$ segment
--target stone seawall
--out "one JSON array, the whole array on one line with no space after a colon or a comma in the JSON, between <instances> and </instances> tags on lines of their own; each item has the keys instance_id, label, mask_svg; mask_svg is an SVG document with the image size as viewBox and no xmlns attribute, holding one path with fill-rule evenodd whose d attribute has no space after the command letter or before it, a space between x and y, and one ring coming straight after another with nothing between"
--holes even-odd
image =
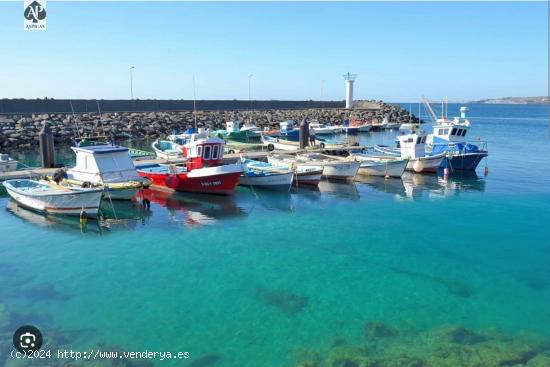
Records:
<instances>
[{"instance_id":1,"label":"stone seawall","mask_svg":"<svg viewBox=\"0 0 550 367\"><path fill-rule=\"evenodd\" d=\"M153 138L170 134L174 130L182 131L194 126L194 116L192 111L172 111L170 112L138 112L106 113L60 114L0 115L0 148L12 149L17 148L26 148L38 145L38 134L44 123L48 123L54 135L55 144L70 144L75 137L100 135L104 132L118 139L122 139L130 137L138 139ZM198 127L210 128L212 130L225 129L225 122L238 119L244 122L251 121L258 126L262 127L278 128L279 122L291 119L298 122L305 118L311 121L334 124L341 124L344 118L349 117L351 111L343 109L304 109L286 110L271 109L267 110L235 111L196 111ZM381 120L387 115L391 121L408 122L410 113L399 106L377 102L378 107L367 110L354 110L351 115L368 121ZM418 122L417 117L413 115L412 122Z\"/></svg>"}]
</instances>

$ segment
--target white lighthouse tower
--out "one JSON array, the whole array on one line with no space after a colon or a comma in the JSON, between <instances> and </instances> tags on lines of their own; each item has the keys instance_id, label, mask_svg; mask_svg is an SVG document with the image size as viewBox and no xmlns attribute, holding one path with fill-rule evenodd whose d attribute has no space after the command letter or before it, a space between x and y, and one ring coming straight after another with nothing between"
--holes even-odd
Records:
<instances>
[{"instance_id":1,"label":"white lighthouse tower","mask_svg":"<svg viewBox=\"0 0 550 367\"><path fill-rule=\"evenodd\" d=\"M348 109L352 109L353 107L353 84L356 78L357 78L357 74L352 74L348 73L343 75L343 76L345 80L345 108Z\"/></svg>"}]
</instances>

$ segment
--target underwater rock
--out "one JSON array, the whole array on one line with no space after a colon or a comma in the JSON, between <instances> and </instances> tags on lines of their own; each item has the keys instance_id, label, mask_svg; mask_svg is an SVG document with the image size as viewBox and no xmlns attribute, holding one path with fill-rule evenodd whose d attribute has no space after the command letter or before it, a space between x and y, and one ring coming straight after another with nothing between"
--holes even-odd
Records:
<instances>
[{"instance_id":1,"label":"underwater rock","mask_svg":"<svg viewBox=\"0 0 550 367\"><path fill-rule=\"evenodd\" d=\"M271 306L275 307L284 313L289 314L294 314L302 310L308 303L308 298L304 296L280 290L271 290L260 287L256 289L256 296L265 303Z\"/></svg>"},{"instance_id":2,"label":"underwater rock","mask_svg":"<svg viewBox=\"0 0 550 367\"><path fill-rule=\"evenodd\" d=\"M365 326L365 334L367 338L367 345L363 348L348 344L331 348L327 356L317 363L298 365L302 367L526 367L550 367L550 344L547 338L537 335L523 333L514 335L506 335L496 331L478 332L466 328L462 326L444 326L426 331L398 331L379 322L368 322Z\"/></svg>"},{"instance_id":3,"label":"underwater rock","mask_svg":"<svg viewBox=\"0 0 550 367\"><path fill-rule=\"evenodd\" d=\"M370 360L365 354L363 349L355 346L349 345L339 346L331 349L328 356L322 365L328 367L376 367L375 361Z\"/></svg>"},{"instance_id":4,"label":"underwater rock","mask_svg":"<svg viewBox=\"0 0 550 367\"><path fill-rule=\"evenodd\" d=\"M447 340L451 343L459 344L464 345L470 345L478 343L486 340L486 337L476 333L464 327L458 326L448 326L440 329L442 334L442 338Z\"/></svg>"},{"instance_id":5,"label":"underwater rock","mask_svg":"<svg viewBox=\"0 0 550 367\"><path fill-rule=\"evenodd\" d=\"M47 283L41 284L26 289L23 293L24 296L32 300L45 300L64 301L70 298L69 296L60 292L56 289L54 285Z\"/></svg>"},{"instance_id":6,"label":"underwater rock","mask_svg":"<svg viewBox=\"0 0 550 367\"><path fill-rule=\"evenodd\" d=\"M442 280L449 293L464 298L470 298L474 293L474 291L471 287L466 284L459 281L453 280Z\"/></svg>"},{"instance_id":7,"label":"underwater rock","mask_svg":"<svg viewBox=\"0 0 550 367\"><path fill-rule=\"evenodd\" d=\"M296 362L296 367L315 367L320 365L321 359L318 353L312 350L305 348L299 348L294 354L294 359Z\"/></svg>"},{"instance_id":8,"label":"underwater rock","mask_svg":"<svg viewBox=\"0 0 550 367\"><path fill-rule=\"evenodd\" d=\"M210 366L216 364L221 361L221 356L217 354L213 353L209 353L211 354L206 354L199 357L193 360L189 365L189 367L203 367Z\"/></svg>"},{"instance_id":9,"label":"underwater rock","mask_svg":"<svg viewBox=\"0 0 550 367\"><path fill-rule=\"evenodd\" d=\"M394 337L398 335L398 331L395 329L387 325L382 322L376 321L370 321L366 323L364 328L365 336L368 339L379 338L383 338Z\"/></svg>"}]
</instances>

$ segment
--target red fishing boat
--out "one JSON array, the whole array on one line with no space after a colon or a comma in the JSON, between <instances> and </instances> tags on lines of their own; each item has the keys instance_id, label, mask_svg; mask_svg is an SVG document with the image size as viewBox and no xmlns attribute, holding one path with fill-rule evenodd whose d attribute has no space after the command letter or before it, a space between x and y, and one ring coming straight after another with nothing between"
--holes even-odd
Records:
<instances>
[{"instance_id":1,"label":"red fishing boat","mask_svg":"<svg viewBox=\"0 0 550 367\"><path fill-rule=\"evenodd\" d=\"M218 194L230 194L234 191L243 170L241 164L232 164L226 165L222 163L224 143L224 139L214 138L209 138L204 134L193 134L182 148L183 154L187 159L185 165L161 164L138 166L137 171L139 176L148 178L154 185L166 187L177 191L188 192Z\"/></svg>"}]
</instances>

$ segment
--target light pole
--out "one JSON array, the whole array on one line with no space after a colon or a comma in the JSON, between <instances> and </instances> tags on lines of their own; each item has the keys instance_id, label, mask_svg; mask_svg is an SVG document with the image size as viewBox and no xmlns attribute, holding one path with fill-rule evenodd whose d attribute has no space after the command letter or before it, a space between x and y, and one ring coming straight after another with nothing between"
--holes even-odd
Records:
<instances>
[{"instance_id":1,"label":"light pole","mask_svg":"<svg viewBox=\"0 0 550 367\"><path fill-rule=\"evenodd\" d=\"M134 98L133 93L133 69L136 67L132 66L129 68L130 74L130 84L131 100L135 99Z\"/></svg>"},{"instance_id":2,"label":"light pole","mask_svg":"<svg viewBox=\"0 0 550 367\"><path fill-rule=\"evenodd\" d=\"M251 88L251 84L253 76L253 74L249 74L248 77L248 85L249 103L250 107L248 108L252 109Z\"/></svg>"}]
</instances>

